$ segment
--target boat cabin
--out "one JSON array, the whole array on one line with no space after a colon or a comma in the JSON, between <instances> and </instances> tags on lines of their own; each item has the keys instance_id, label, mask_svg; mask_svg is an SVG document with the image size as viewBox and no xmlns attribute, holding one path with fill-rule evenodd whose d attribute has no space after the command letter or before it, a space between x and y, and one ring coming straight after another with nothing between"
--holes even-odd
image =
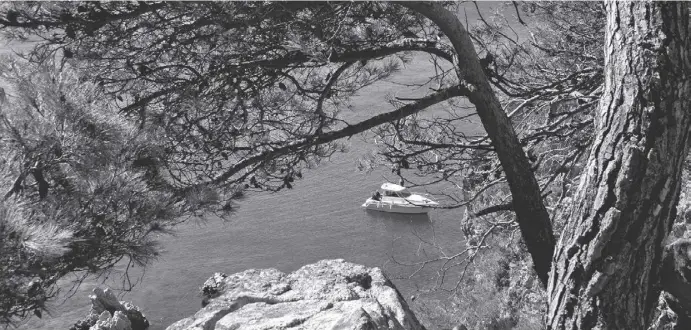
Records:
<instances>
[{"instance_id":1,"label":"boat cabin","mask_svg":"<svg viewBox=\"0 0 691 330\"><path fill-rule=\"evenodd\" d=\"M392 197L408 198L411 194L405 187L398 185L390 183L384 183L381 187L381 188L383 192L383 196Z\"/></svg>"}]
</instances>

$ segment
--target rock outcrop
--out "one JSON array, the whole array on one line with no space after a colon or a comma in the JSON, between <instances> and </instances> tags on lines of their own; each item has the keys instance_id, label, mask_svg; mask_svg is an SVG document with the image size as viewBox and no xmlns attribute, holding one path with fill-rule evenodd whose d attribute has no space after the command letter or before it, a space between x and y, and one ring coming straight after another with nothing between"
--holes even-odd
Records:
<instances>
[{"instance_id":1,"label":"rock outcrop","mask_svg":"<svg viewBox=\"0 0 691 330\"><path fill-rule=\"evenodd\" d=\"M113 292L109 289L103 290L99 288L95 288L92 295L89 296L91 300L92 304L89 314L83 319L77 322L71 329L80 330L144 330L149 327L149 323L138 307L129 302L119 301Z\"/></svg>"},{"instance_id":2,"label":"rock outcrop","mask_svg":"<svg viewBox=\"0 0 691 330\"><path fill-rule=\"evenodd\" d=\"M424 329L413 314L400 294L379 268L371 268L339 260L323 260L311 265L307 265L292 273L286 274L274 269L249 270L231 275L216 273L203 285L204 307L191 317L179 321L166 328L172 330L280 329L316 329L320 330L337 329L349 330L362 329Z\"/></svg>"}]
</instances>

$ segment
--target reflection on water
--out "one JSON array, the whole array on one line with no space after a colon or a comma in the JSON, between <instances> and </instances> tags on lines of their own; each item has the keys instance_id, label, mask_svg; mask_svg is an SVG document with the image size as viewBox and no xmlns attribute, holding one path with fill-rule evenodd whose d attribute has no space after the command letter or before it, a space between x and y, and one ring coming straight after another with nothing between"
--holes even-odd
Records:
<instances>
[{"instance_id":1,"label":"reflection on water","mask_svg":"<svg viewBox=\"0 0 691 330\"><path fill-rule=\"evenodd\" d=\"M396 221L400 222L419 223L429 223L430 219L429 214L410 214L394 213L365 209L364 211L369 214L372 218L384 221L390 221L394 222Z\"/></svg>"}]
</instances>

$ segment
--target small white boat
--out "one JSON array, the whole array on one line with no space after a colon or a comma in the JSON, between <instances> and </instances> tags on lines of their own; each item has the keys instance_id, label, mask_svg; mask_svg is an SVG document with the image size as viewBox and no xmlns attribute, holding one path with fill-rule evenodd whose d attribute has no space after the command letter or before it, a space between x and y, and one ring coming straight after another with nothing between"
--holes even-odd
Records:
<instances>
[{"instance_id":1,"label":"small white boat","mask_svg":"<svg viewBox=\"0 0 691 330\"><path fill-rule=\"evenodd\" d=\"M420 194L410 192L406 187L391 183L384 183L381 187L381 192L377 191L374 195L366 200L362 207L367 209L395 213L427 213L433 208L440 204Z\"/></svg>"}]
</instances>

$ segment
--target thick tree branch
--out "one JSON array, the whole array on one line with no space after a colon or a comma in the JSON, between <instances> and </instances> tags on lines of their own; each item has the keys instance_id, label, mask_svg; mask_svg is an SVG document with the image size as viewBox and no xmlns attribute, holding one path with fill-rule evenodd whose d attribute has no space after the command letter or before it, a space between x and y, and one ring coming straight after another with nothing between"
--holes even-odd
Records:
<instances>
[{"instance_id":1,"label":"thick tree branch","mask_svg":"<svg viewBox=\"0 0 691 330\"><path fill-rule=\"evenodd\" d=\"M457 54L454 62L459 79L471 92L469 99L475 106L482 123L495 148L504 171L515 203L514 209L524 240L533 259L535 269L542 283L546 288L555 242L550 217L542 201L538 183L533 173L528 159L524 152L508 117L502 108L483 70L469 35L455 14L445 9L441 3L417 2L401 2L400 4L429 18L448 36Z\"/></svg>"},{"instance_id":2,"label":"thick tree branch","mask_svg":"<svg viewBox=\"0 0 691 330\"><path fill-rule=\"evenodd\" d=\"M84 24L89 23L101 26L113 21L131 19L142 15L151 12L161 9L168 4L165 2L150 3L144 2L140 2L139 6L128 12L114 14L101 9L95 12L98 17L91 20L85 20L80 23ZM30 17L20 17L24 20L20 22L16 16L12 19L6 18L0 18L0 28L11 27L19 28L36 29L43 27L48 29L53 28L60 28L65 26L76 18L71 16L68 18L54 16L47 19L37 19Z\"/></svg>"},{"instance_id":3,"label":"thick tree branch","mask_svg":"<svg viewBox=\"0 0 691 330\"><path fill-rule=\"evenodd\" d=\"M452 63L453 56L442 43L425 39L413 38L406 38L380 46L368 48L339 51L334 51L328 54L328 62L353 62L363 60L368 60L392 55L400 52L413 51L426 52L440 57ZM282 57L274 58L263 60L248 61L231 64L229 66L259 66L269 68L284 68L293 64L305 63L324 56L323 54L315 54L298 51L292 51Z\"/></svg>"},{"instance_id":4,"label":"thick tree branch","mask_svg":"<svg viewBox=\"0 0 691 330\"><path fill-rule=\"evenodd\" d=\"M474 216L479 217L493 213L501 211L513 211L513 202L511 201L509 202L504 204L494 205L483 209L475 213Z\"/></svg>"},{"instance_id":5,"label":"thick tree branch","mask_svg":"<svg viewBox=\"0 0 691 330\"><path fill-rule=\"evenodd\" d=\"M454 97L468 95L469 91L461 86L456 86L441 90L436 93L427 96L414 103L408 104L396 110L378 115L353 125L349 125L342 129L335 131L325 133L321 135L307 138L296 141L282 147L267 151L262 152L241 161L211 181L210 184L218 184L227 180L247 167L254 165L262 161L278 157L295 152L303 148L327 143L363 132L379 125L409 116L435 104L439 103Z\"/></svg>"},{"instance_id":6,"label":"thick tree branch","mask_svg":"<svg viewBox=\"0 0 691 330\"><path fill-rule=\"evenodd\" d=\"M378 58L395 54L396 53L407 51L413 51L426 52L440 57L450 62L453 62L453 56L443 43L422 39L415 39L407 38L398 41L392 42L384 46L354 51L348 51L332 56L331 60L337 62L354 61L366 59Z\"/></svg>"},{"instance_id":7,"label":"thick tree branch","mask_svg":"<svg viewBox=\"0 0 691 330\"><path fill-rule=\"evenodd\" d=\"M411 39L410 38L390 43L384 46L358 50L347 51L340 53L332 53L328 61L337 63L341 62L350 63L363 60L369 60L383 57L406 51L418 51L425 52L436 55L452 63L452 55L447 51L443 49L443 45L439 43L430 44L429 41L422 39ZM293 51L282 57L264 60L250 61L227 64L222 71L227 72L230 68L253 67L285 69L291 65L306 63L315 59L315 55L306 53L299 51ZM208 77L200 77L181 84L154 92L119 110L124 113L128 113L172 92L183 89L189 86L200 85L203 81L208 80ZM340 67L339 72L350 66L350 64ZM217 74L216 72L206 73L206 76ZM335 78L330 80L335 82Z\"/></svg>"},{"instance_id":8,"label":"thick tree branch","mask_svg":"<svg viewBox=\"0 0 691 330\"><path fill-rule=\"evenodd\" d=\"M354 61L350 61L343 64L332 74L323 91L318 98L315 112L317 113L320 118L319 125L318 124L317 134L321 133L323 128L326 123L326 116L323 111L323 106L324 102L329 96L332 92L332 87L338 80L340 76L344 71L355 63Z\"/></svg>"}]
</instances>

